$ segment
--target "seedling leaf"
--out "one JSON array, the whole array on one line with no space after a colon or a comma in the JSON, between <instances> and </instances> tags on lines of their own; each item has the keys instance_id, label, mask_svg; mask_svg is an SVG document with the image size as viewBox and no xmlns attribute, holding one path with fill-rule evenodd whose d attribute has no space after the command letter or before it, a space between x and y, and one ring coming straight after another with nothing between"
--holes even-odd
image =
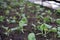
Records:
<instances>
[{"instance_id":1,"label":"seedling leaf","mask_svg":"<svg viewBox=\"0 0 60 40\"><path fill-rule=\"evenodd\" d=\"M36 40L35 35L34 33L30 33L28 36L28 40Z\"/></svg>"}]
</instances>

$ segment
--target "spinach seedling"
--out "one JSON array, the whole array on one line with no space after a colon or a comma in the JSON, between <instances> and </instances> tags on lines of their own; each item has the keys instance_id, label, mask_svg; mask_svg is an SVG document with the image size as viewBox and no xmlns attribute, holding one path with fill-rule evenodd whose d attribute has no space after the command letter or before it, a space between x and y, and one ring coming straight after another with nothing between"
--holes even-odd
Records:
<instances>
[{"instance_id":1,"label":"spinach seedling","mask_svg":"<svg viewBox=\"0 0 60 40\"><path fill-rule=\"evenodd\" d=\"M56 19L56 23L60 24L60 19Z\"/></svg>"},{"instance_id":2,"label":"spinach seedling","mask_svg":"<svg viewBox=\"0 0 60 40\"><path fill-rule=\"evenodd\" d=\"M4 20L4 16L0 16L0 22L3 22Z\"/></svg>"},{"instance_id":3,"label":"spinach seedling","mask_svg":"<svg viewBox=\"0 0 60 40\"><path fill-rule=\"evenodd\" d=\"M7 22L10 23L16 23L16 20L14 19L7 19Z\"/></svg>"},{"instance_id":4,"label":"spinach seedling","mask_svg":"<svg viewBox=\"0 0 60 40\"><path fill-rule=\"evenodd\" d=\"M37 27L39 31L40 29L41 33L40 34L42 34L45 38L46 36L46 34L51 31L48 29L50 29L53 27L49 25L44 23L45 24L40 25ZM36 34L38 35L40 33Z\"/></svg>"},{"instance_id":5,"label":"spinach seedling","mask_svg":"<svg viewBox=\"0 0 60 40\"><path fill-rule=\"evenodd\" d=\"M54 27L49 31L52 32L57 32L57 28L55 27Z\"/></svg>"},{"instance_id":6,"label":"spinach seedling","mask_svg":"<svg viewBox=\"0 0 60 40\"><path fill-rule=\"evenodd\" d=\"M51 10L48 10L47 13L50 14L51 14Z\"/></svg>"},{"instance_id":7,"label":"spinach seedling","mask_svg":"<svg viewBox=\"0 0 60 40\"><path fill-rule=\"evenodd\" d=\"M47 23L51 22L51 20L49 16L45 17L43 19L45 23Z\"/></svg>"},{"instance_id":8,"label":"spinach seedling","mask_svg":"<svg viewBox=\"0 0 60 40\"><path fill-rule=\"evenodd\" d=\"M57 9L56 12L57 15L60 15L60 9Z\"/></svg>"},{"instance_id":9,"label":"spinach seedling","mask_svg":"<svg viewBox=\"0 0 60 40\"><path fill-rule=\"evenodd\" d=\"M24 14L23 17L19 22L19 31L20 29L23 33L23 25L24 27L27 23L27 19Z\"/></svg>"},{"instance_id":10,"label":"spinach seedling","mask_svg":"<svg viewBox=\"0 0 60 40\"><path fill-rule=\"evenodd\" d=\"M11 31L8 27L6 27L2 26L3 30L4 28L5 30L4 34L8 36L9 36L9 35Z\"/></svg>"},{"instance_id":11,"label":"spinach seedling","mask_svg":"<svg viewBox=\"0 0 60 40\"><path fill-rule=\"evenodd\" d=\"M4 28L5 30L4 34L8 36L9 36L10 33L16 30L18 30L18 27L8 29L10 28L8 27L6 27L2 26L3 30Z\"/></svg>"},{"instance_id":12,"label":"spinach seedling","mask_svg":"<svg viewBox=\"0 0 60 40\"><path fill-rule=\"evenodd\" d=\"M57 27L57 34L58 36L56 37L60 38L60 27Z\"/></svg>"},{"instance_id":13,"label":"spinach seedling","mask_svg":"<svg viewBox=\"0 0 60 40\"><path fill-rule=\"evenodd\" d=\"M35 35L34 33L30 33L28 36L28 40L36 40Z\"/></svg>"}]
</instances>

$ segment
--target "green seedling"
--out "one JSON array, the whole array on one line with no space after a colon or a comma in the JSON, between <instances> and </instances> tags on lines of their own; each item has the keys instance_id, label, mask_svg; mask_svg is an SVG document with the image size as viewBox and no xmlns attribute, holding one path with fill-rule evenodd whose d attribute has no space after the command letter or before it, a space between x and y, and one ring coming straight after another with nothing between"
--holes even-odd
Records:
<instances>
[{"instance_id":1,"label":"green seedling","mask_svg":"<svg viewBox=\"0 0 60 40\"><path fill-rule=\"evenodd\" d=\"M5 14L8 15L9 15L10 10L9 12L9 10L5 10Z\"/></svg>"},{"instance_id":2,"label":"green seedling","mask_svg":"<svg viewBox=\"0 0 60 40\"><path fill-rule=\"evenodd\" d=\"M24 27L27 23L27 19L24 14L23 16L22 14L23 18L19 21L19 31L20 29L23 33L23 25Z\"/></svg>"},{"instance_id":3,"label":"green seedling","mask_svg":"<svg viewBox=\"0 0 60 40\"><path fill-rule=\"evenodd\" d=\"M60 15L60 9L57 9L56 12L57 15Z\"/></svg>"},{"instance_id":4,"label":"green seedling","mask_svg":"<svg viewBox=\"0 0 60 40\"><path fill-rule=\"evenodd\" d=\"M28 40L36 40L35 35L34 33L30 33L28 36Z\"/></svg>"},{"instance_id":5,"label":"green seedling","mask_svg":"<svg viewBox=\"0 0 60 40\"><path fill-rule=\"evenodd\" d=\"M60 32L58 30L57 33L57 37L60 38Z\"/></svg>"},{"instance_id":6,"label":"green seedling","mask_svg":"<svg viewBox=\"0 0 60 40\"><path fill-rule=\"evenodd\" d=\"M4 16L0 16L0 22L3 22L4 20Z\"/></svg>"},{"instance_id":7,"label":"green seedling","mask_svg":"<svg viewBox=\"0 0 60 40\"><path fill-rule=\"evenodd\" d=\"M56 23L60 24L60 19L56 19Z\"/></svg>"},{"instance_id":8,"label":"green seedling","mask_svg":"<svg viewBox=\"0 0 60 40\"><path fill-rule=\"evenodd\" d=\"M16 20L12 19L14 20L10 20L10 23L16 23Z\"/></svg>"},{"instance_id":9,"label":"green seedling","mask_svg":"<svg viewBox=\"0 0 60 40\"><path fill-rule=\"evenodd\" d=\"M60 27L57 27L57 34L58 36L56 37L60 38Z\"/></svg>"},{"instance_id":10,"label":"green seedling","mask_svg":"<svg viewBox=\"0 0 60 40\"><path fill-rule=\"evenodd\" d=\"M16 23L16 20L14 19L7 19L7 22L10 23Z\"/></svg>"},{"instance_id":11,"label":"green seedling","mask_svg":"<svg viewBox=\"0 0 60 40\"><path fill-rule=\"evenodd\" d=\"M5 30L4 34L8 36L9 36L10 33L16 30L18 30L19 27L11 28L9 30L9 27L6 27L2 26L3 30L4 28Z\"/></svg>"},{"instance_id":12,"label":"green seedling","mask_svg":"<svg viewBox=\"0 0 60 40\"><path fill-rule=\"evenodd\" d=\"M39 30L43 33L39 33L42 34L45 38L46 36L46 34L51 31L48 29L50 29L53 27L49 25L44 23L45 24L43 24L40 26L38 26L38 30ZM38 32L37 36L39 34Z\"/></svg>"},{"instance_id":13,"label":"green seedling","mask_svg":"<svg viewBox=\"0 0 60 40\"><path fill-rule=\"evenodd\" d=\"M57 32L57 28L53 27L50 31L51 32Z\"/></svg>"},{"instance_id":14,"label":"green seedling","mask_svg":"<svg viewBox=\"0 0 60 40\"><path fill-rule=\"evenodd\" d=\"M43 19L45 23L47 23L51 22L51 20L49 16L45 17Z\"/></svg>"},{"instance_id":15,"label":"green seedling","mask_svg":"<svg viewBox=\"0 0 60 40\"><path fill-rule=\"evenodd\" d=\"M36 25L32 23L33 29L36 30Z\"/></svg>"},{"instance_id":16,"label":"green seedling","mask_svg":"<svg viewBox=\"0 0 60 40\"><path fill-rule=\"evenodd\" d=\"M51 10L48 10L47 13L50 14L51 14Z\"/></svg>"},{"instance_id":17,"label":"green seedling","mask_svg":"<svg viewBox=\"0 0 60 40\"><path fill-rule=\"evenodd\" d=\"M24 34L23 30L23 26L26 26L27 24L27 19L23 13L22 18L19 22L19 26L14 28L9 29L12 31L17 30L18 30L23 32ZM15 20L9 20L11 21L7 20L9 23L15 23Z\"/></svg>"},{"instance_id":18,"label":"green seedling","mask_svg":"<svg viewBox=\"0 0 60 40\"><path fill-rule=\"evenodd\" d=\"M60 27L57 27L57 30L60 31Z\"/></svg>"},{"instance_id":19,"label":"green seedling","mask_svg":"<svg viewBox=\"0 0 60 40\"><path fill-rule=\"evenodd\" d=\"M11 31L8 27L6 27L2 26L3 30L4 28L5 30L4 34L8 36L9 36L9 35Z\"/></svg>"}]
</instances>

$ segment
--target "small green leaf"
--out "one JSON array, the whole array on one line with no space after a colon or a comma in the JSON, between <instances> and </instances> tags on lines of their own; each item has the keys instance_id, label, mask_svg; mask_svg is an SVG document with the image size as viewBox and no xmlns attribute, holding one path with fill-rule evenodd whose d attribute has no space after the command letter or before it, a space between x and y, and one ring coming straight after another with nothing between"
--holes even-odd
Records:
<instances>
[{"instance_id":1,"label":"small green leaf","mask_svg":"<svg viewBox=\"0 0 60 40\"><path fill-rule=\"evenodd\" d=\"M30 33L28 36L28 40L36 40L35 35L34 33Z\"/></svg>"},{"instance_id":2,"label":"small green leaf","mask_svg":"<svg viewBox=\"0 0 60 40\"><path fill-rule=\"evenodd\" d=\"M47 29L47 26L44 24L46 23L42 24L43 25L39 26L39 30L41 30L42 31Z\"/></svg>"},{"instance_id":3,"label":"small green leaf","mask_svg":"<svg viewBox=\"0 0 60 40\"><path fill-rule=\"evenodd\" d=\"M56 23L60 24L60 19L56 19Z\"/></svg>"},{"instance_id":4,"label":"small green leaf","mask_svg":"<svg viewBox=\"0 0 60 40\"><path fill-rule=\"evenodd\" d=\"M57 35L59 36L56 36L60 38L60 32L58 30Z\"/></svg>"},{"instance_id":5,"label":"small green leaf","mask_svg":"<svg viewBox=\"0 0 60 40\"><path fill-rule=\"evenodd\" d=\"M0 16L0 21L3 22L4 18L4 16Z\"/></svg>"},{"instance_id":6,"label":"small green leaf","mask_svg":"<svg viewBox=\"0 0 60 40\"><path fill-rule=\"evenodd\" d=\"M44 17L44 22L51 22L50 17Z\"/></svg>"},{"instance_id":7,"label":"small green leaf","mask_svg":"<svg viewBox=\"0 0 60 40\"><path fill-rule=\"evenodd\" d=\"M53 27L51 25L45 24L48 29L51 29Z\"/></svg>"},{"instance_id":8,"label":"small green leaf","mask_svg":"<svg viewBox=\"0 0 60 40\"><path fill-rule=\"evenodd\" d=\"M57 32L57 27L56 29L55 27L50 30L53 32Z\"/></svg>"},{"instance_id":9,"label":"small green leaf","mask_svg":"<svg viewBox=\"0 0 60 40\"><path fill-rule=\"evenodd\" d=\"M60 8L56 10L56 12L59 16L60 15Z\"/></svg>"},{"instance_id":10,"label":"small green leaf","mask_svg":"<svg viewBox=\"0 0 60 40\"><path fill-rule=\"evenodd\" d=\"M11 28L11 31L14 31L19 29L19 27L14 27L16 28Z\"/></svg>"},{"instance_id":11,"label":"small green leaf","mask_svg":"<svg viewBox=\"0 0 60 40\"><path fill-rule=\"evenodd\" d=\"M60 27L57 27L57 30L60 31Z\"/></svg>"},{"instance_id":12,"label":"small green leaf","mask_svg":"<svg viewBox=\"0 0 60 40\"><path fill-rule=\"evenodd\" d=\"M42 31L44 30L48 31L47 30L52 28L53 27L49 25L44 23L45 24L39 25L38 24L37 29Z\"/></svg>"},{"instance_id":13,"label":"small green leaf","mask_svg":"<svg viewBox=\"0 0 60 40\"><path fill-rule=\"evenodd\" d=\"M23 18L19 21L19 27L21 31L23 31L23 27L26 23L27 25L27 19L24 14L23 16L22 14Z\"/></svg>"}]
</instances>

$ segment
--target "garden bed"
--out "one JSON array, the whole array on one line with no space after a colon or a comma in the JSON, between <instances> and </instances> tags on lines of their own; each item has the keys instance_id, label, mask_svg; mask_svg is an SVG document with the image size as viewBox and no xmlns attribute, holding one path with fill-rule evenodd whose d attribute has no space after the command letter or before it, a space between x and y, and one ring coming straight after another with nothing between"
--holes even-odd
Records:
<instances>
[{"instance_id":1,"label":"garden bed","mask_svg":"<svg viewBox=\"0 0 60 40\"><path fill-rule=\"evenodd\" d=\"M60 33L57 32L59 31L60 32L59 28L60 30L60 14L58 9L58 11L44 7L43 7L39 5L34 4L29 2L23 2L19 1L19 2L15 4L15 1L12 5L11 3L14 1L6 1L6 3L10 3L5 5L7 5L6 8L3 4L3 7L1 4L0 9L0 40L60 40Z\"/></svg>"}]
</instances>

